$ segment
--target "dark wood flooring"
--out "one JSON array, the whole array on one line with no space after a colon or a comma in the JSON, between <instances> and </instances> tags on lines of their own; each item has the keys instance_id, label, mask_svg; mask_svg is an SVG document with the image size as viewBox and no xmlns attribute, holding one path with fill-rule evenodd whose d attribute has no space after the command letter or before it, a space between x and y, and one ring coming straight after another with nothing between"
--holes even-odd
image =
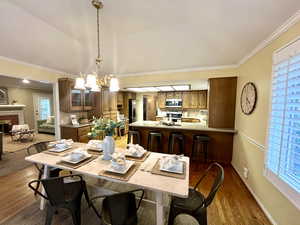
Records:
<instances>
[{"instance_id":1,"label":"dark wood flooring","mask_svg":"<svg viewBox=\"0 0 300 225\"><path fill-rule=\"evenodd\" d=\"M260 208L237 174L231 166L227 166L224 168L225 172L225 177L224 182L208 210L208 220L210 225L271 225L271 224ZM14 225L12 224L24 225L43 224L44 218L44 212L38 211L38 201L26 185L31 180L36 178L36 172L33 167L28 167L12 174L0 177L0 224L5 225ZM207 166L199 163L191 163L190 184L194 185ZM71 224L69 219L64 213L53 222L53 225ZM203 192L207 192L208 188L208 183L212 181L213 173L206 184L205 182L201 190ZM89 216L90 212L82 218L94 219L94 216ZM155 214L152 213L152 209L148 209L150 214L153 218ZM142 224L151 224L152 219ZM95 223L85 222L83 224L93 224ZM147 211L144 207L143 212ZM33 224L33 220L37 220Z\"/></svg>"}]
</instances>

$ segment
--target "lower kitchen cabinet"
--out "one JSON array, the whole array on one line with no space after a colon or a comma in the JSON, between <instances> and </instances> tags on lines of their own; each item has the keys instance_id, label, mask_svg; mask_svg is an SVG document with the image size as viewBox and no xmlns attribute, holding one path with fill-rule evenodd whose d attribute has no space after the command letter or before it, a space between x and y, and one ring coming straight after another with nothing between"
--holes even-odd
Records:
<instances>
[{"instance_id":1,"label":"lower kitchen cabinet","mask_svg":"<svg viewBox=\"0 0 300 225\"><path fill-rule=\"evenodd\" d=\"M61 125L61 138L64 139L71 139L75 142L79 142L86 143L89 141L88 133L89 133L91 129L91 125L71 126L73 125Z\"/></svg>"}]
</instances>

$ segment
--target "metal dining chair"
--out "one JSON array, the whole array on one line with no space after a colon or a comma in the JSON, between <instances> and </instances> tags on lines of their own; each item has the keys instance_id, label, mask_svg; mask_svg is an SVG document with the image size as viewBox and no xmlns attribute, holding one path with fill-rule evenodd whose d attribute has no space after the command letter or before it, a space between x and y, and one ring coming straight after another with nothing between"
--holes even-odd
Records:
<instances>
[{"instance_id":1,"label":"metal dining chair","mask_svg":"<svg viewBox=\"0 0 300 225\"><path fill-rule=\"evenodd\" d=\"M140 206L142 200L144 196L144 190L140 189L131 191L109 195L96 196L90 199L92 208L93 208L96 214L104 224L119 225L137 225L138 221L137 212ZM99 213L93 202L97 199L102 199L100 198L104 198L103 202L102 207L101 213ZM136 192L141 192L140 200L136 206Z\"/></svg>"},{"instance_id":2,"label":"metal dining chair","mask_svg":"<svg viewBox=\"0 0 300 225\"><path fill-rule=\"evenodd\" d=\"M32 145L27 148L27 153L29 156L35 154L40 153L47 150L48 149L48 145L50 141L45 141L37 143L36 143ZM35 163L34 164L38 172L38 180L40 180L41 179L44 172L44 167L43 165L39 165ZM58 177L61 170L61 169L56 168L52 168L51 167L49 176L52 177ZM38 190L40 185L40 182L38 182L36 186L36 190ZM34 194L36 195L37 193L35 190Z\"/></svg>"},{"instance_id":3,"label":"metal dining chair","mask_svg":"<svg viewBox=\"0 0 300 225\"><path fill-rule=\"evenodd\" d=\"M203 176L202 176L194 187L189 189L189 193L188 198L172 197L169 216L169 220L168 224L173 225L174 219L177 215L183 213L188 214L192 216L202 225L207 225L207 207L210 205L214 198L216 193L220 187L223 182L224 178L224 171L222 166L217 163L212 163L205 172ZM217 174L211 187L209 193L206 197L197 190L200 184L213 168L217 170Z\"/></svg>"},{"instance_id":4,"label":"metal dining chair","mask_svg":"<svg viewBox=\"0 0 300 225\"><path fill-rule=\"evenodd\" d=\"M80 175L69 175L55 178L44 179L31 181L28 185L31 189L43 198L48 200L48 204L45 225L51 225L52 219L55 212L59 209L63 208L69 210L72 216L73 222L74 225L81 225L81 199L83 194L89 205L90 205L88 194L85 182ZM32 184L41 182L45 190L46 195L43 194L36 189ZM75 178L77 179L70 182L70 179L67 180L66 178Z\"/></svg>"}]
</instances>

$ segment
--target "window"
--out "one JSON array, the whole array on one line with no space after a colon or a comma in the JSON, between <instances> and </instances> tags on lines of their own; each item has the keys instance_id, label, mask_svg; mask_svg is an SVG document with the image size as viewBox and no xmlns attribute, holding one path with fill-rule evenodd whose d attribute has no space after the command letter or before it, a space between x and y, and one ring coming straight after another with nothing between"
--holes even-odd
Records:
<instances>
[{"instance_id":1,"label":"window","mask_svg":"<svg viewBox=\"0 0 300 225\"><path fill-rule=\"evenodd\" d=\"M265 175L279 190L299 208L300 208L300 37L299 39L276 52L273 57L273 66L271 104L268 133L268 151L266 161L266 166Z\"/></svg>"},{"instance_id":2,"label":"window","mask_svg":"<svg viewBox=\"0 0 300 225\"><path fill-rule=\"evenodd\" d=\"M38 119L44 120L48 119L49 116L51 116L51 107L50 98L42 97L40 97L39 100L39 116L40 118Z\"/></svg>"}]
</instances>

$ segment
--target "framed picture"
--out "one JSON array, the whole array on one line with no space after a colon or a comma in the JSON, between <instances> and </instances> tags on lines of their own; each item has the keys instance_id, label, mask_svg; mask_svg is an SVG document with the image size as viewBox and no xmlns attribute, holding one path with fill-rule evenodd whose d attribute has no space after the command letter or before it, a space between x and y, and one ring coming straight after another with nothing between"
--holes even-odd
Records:
<instances>
[{"instance_id":1,"label":"framed picture","mask_svg":"<svg viewBox=\"0 0 300 225\"><path fill-rule=\"evenodd\" d=\"M9 104L8 97L8 92L7 88L3 87L0 87L0 105L7 105Z\"/></svg>"}]
</instances>

